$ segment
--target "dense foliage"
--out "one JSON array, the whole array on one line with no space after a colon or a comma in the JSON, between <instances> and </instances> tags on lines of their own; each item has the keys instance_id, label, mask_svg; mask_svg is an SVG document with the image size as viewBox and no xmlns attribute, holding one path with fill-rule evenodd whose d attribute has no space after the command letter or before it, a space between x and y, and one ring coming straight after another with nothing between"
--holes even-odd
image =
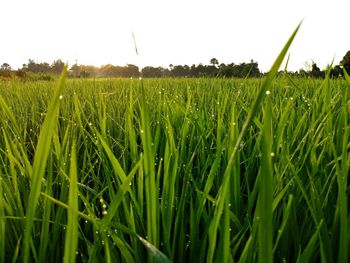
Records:
<instances>
[{"instance_id":1,"label":"dense foliage","mask_svg":"<svg viewBox=\"0 0 350 263\"><path fill-rule=\"evenodd\" d=\"M218 262L230 261L255 262L262 252L259 231L266 237L270 231L274 261L327 262L342 261L348 257L349 237L348 187L349 149L350 83L343 80L309 80L282 75L276 79L266 94L265 103L260 108L244 136L228 177L224 176L235 142L263 80L183 79L143 80L67 80L58 97L59 112L48 108L54 92L53 82L0 82L1 99L0 182L0 262L16 261L23 256L24 235L28 210L32 209L33 198L37 198L37 209L33 213L33 227L30 233L30 261L60 262L71 251L79 262L110 260L114 262L137 262L155 259L166 261L168 257L175 262L214 260ZM263 193L271 193L272 221L271 230L260 227L265 212L259 203ZM216 238L213 240L213 223L220 205L223 205ZM52 143L43 142L38 134L50 125ZM34 183L39 185L37 197L31 194ZM223 184L228 184L228 195L222 196ZM32 181L39 174L43 175L39 182ZM267 173L271 173L271 182L266 181ZM50 113L51 124L46 121Z\"/></svg>"},{"instance_id":2,"label":"dense foliage","mask_svg":"<svg viewBox=\"0 0 350 263\"><path fill-rule=\"evenodd\" d=\"M238 64L232 63L220 63L216 58L212 58L209 65L198 64L186 65L176 65L170 64L168 68L160 67L146 66L141 69L137 66L129 63L125 66L117 66L109 64L98 67L90 65L79 65L77 62L70 67L68 76L79 78L90 78L94 77L103 78L121 78L140 77L149 78L172 77L222 77L227 78L236 77L241 78L250 77L255 78L264 74L258 67L258 62L252 60L247 63L243 62ZM58 75L64 69L64 63L60 58L50 64L46 62L39 63L29 58L27 63L23 65L21 69L13 71L8 63L3 63L0 68L0 78L16 77L20 79L38 80L43 80L51 75ZM306 77L321 78L325 77L327 69L321 70L313 60L310 65L306 65L306 69L301 69L295 72L289 72L290 75ZM339 65L331 65L329 69L331 78L343 77L343 73L342 66L350 75L350 51L348 51L343 58Z\"/></svg>"},{"instance_id":3,"label":"dense foliage","mask_svg":"<svg viewBox=\"0 0 350 263\"><path fill-rule=\"evenodd\" d=\"M330 69L322 81L308 78L295 78L287 74L278 74L278 70L300 26L299 25L288 40L266 77L259 79L227 79L209 78L165 79L65 80L66 67L57 83L45 81L27 82L13 80L0 82L0 209L0 262L16 261L31 262L143 262L205 262L348 262L349 232L349 143L350 79L344 70L344 79L330 79Z\"/></svg>"}]
</instances>

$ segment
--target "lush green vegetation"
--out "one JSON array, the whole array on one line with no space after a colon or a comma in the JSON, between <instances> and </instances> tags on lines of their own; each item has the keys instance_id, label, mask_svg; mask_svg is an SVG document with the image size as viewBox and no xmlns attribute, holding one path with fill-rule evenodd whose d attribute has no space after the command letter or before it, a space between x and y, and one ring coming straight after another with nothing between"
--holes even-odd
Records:
<instances>
[{"instance_id":1,"label":"lush green vegetation","mask_svg":"<svg viewBox=\"0 0 350 263\"><path fill-rule=\"evenodd\" d=\"M254 78L262 76L264 73L259 70L258 63L253 60L247 63L238 63L240 64L231 63L227 64L221 63L215 58L211 58L210 65L197 64L187 65L174 65L170 64L168 68L147 66L144 67L140 70L137 66L130 64L123 66L117 66L109 64L98 67L90 65L78 65L77 62L71 66L68 72L68 77L81 78L89 78L93 77L102 78L122 78L139 77L150 78L173 77L190 77L195 78L202 77L241 78L250 77ZM24 63L22 68L14 71L8 63L3 63L0 67L0 80L13 78L32 81L37 80L50 80L61 73L64 67L64 62L60 59L55 60L51 65L46 62L38 63L31 59L29 59L26 65ZM291 75L296 76L318 78L325 78L327 69L321 70L313 60L311 63L305 63L305 68L294 72L287 72ZM343 68L350 74L350 51L348 51L338 65L332 65L329 75L332 78L344 77Z\"/></svg>"},{"instance_id":2,"label":"lush green vegetation","mask_svg":"<svg viewBox=\"0 0 350 263\"><path fill-rule=\"evenodd\" d=\"M263 79L166 79L64 80L64 75L57 83L8 81L0 82L0 227L0 262L22 261L27 262L137 262L147 261L202 262L273 262L348 262L349 235L348 186L349 161L350 79L324 80L294 78L287 75L275 76L289 45L290 40L272 68L271 73Z\"/></svg>"}]
</instances>

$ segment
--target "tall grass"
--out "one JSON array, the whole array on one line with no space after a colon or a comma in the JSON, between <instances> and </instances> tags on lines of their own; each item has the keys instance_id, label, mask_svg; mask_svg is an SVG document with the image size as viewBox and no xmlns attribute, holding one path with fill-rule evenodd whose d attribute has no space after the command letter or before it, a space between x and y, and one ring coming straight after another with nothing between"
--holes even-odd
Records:
<instances>
[{"instance_id":1,"label":"tall grass","mask_svg":"<svg viewBox=\"0 0 350 263\"><path fill-rule=\"evenodd\" d=\"M0 262L22 261L31 262L179 262L195 261L204 262L347 262L349 242L349 189L348 182L349 160L349 78L332 80L328 77L324 80L305 79L276 74L296 31L265 79L159 79L71 80L62 78L55 86L46 82L0 82L0 236Z\"/></svg>"}]
</instances>

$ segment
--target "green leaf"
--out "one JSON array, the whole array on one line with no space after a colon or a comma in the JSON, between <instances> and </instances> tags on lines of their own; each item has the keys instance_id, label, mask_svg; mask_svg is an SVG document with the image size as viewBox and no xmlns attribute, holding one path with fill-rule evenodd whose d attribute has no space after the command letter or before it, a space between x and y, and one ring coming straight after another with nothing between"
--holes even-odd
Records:
<instances>
[{"instance_id":1,"label":"green leaf","mask_svg":"<svg viewBox=\"0 0 350 263\"><path fill-rule=\"evenodd\" d=\"M46 165L50 149L51 141L52 137L54 133L54 130L58 117L59 102L61 93L64 83L67 71L67 67L66 65L63 71L57 84L50 104L43 124L41 128L40 134L35 152L33 166L33 174L31 180L30 190L30 194L28 200L26 215L26 219L24 236L23 245L24 246L23 255L24 262L26 263L30 261L30 254L29 252L31 244L32 229L33 227L34 219L37 206L41 190L42 182L44 177Z\"/></svg>"}]
</instances>

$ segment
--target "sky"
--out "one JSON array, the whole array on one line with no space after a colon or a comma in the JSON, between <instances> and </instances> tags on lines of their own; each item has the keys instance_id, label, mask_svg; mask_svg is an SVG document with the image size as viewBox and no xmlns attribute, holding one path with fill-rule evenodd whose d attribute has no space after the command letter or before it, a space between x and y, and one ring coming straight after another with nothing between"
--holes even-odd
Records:
<instances>
[{"instance_id":1,"label":"sky","mask_svg":"<svg viewBox=\"0 0 350 263\"><path fill-rule=\"evenodd\" d=\"M288 69L295 71L306 67L314 60L322 70L333 61L337 65L350 48L349 20L350 0L239 0L83 0L0 0L1 29L0 34L0 64L7 62L14 68L19 68L30 59L40 62L50 63L59 58L71 65L75 63L99 66L107 64L119 65L134 64L140 67L149 66L158 66L167 67L171 64L175 65L209 64L210 58L217 58L220 63L237 63L257 61L262 72L268 71L274 60L297 25L303 20L302 26L289 52L290 56ZM136 54L132 33L134 33L138 54Z\"/></svg>"}]
</instances>

